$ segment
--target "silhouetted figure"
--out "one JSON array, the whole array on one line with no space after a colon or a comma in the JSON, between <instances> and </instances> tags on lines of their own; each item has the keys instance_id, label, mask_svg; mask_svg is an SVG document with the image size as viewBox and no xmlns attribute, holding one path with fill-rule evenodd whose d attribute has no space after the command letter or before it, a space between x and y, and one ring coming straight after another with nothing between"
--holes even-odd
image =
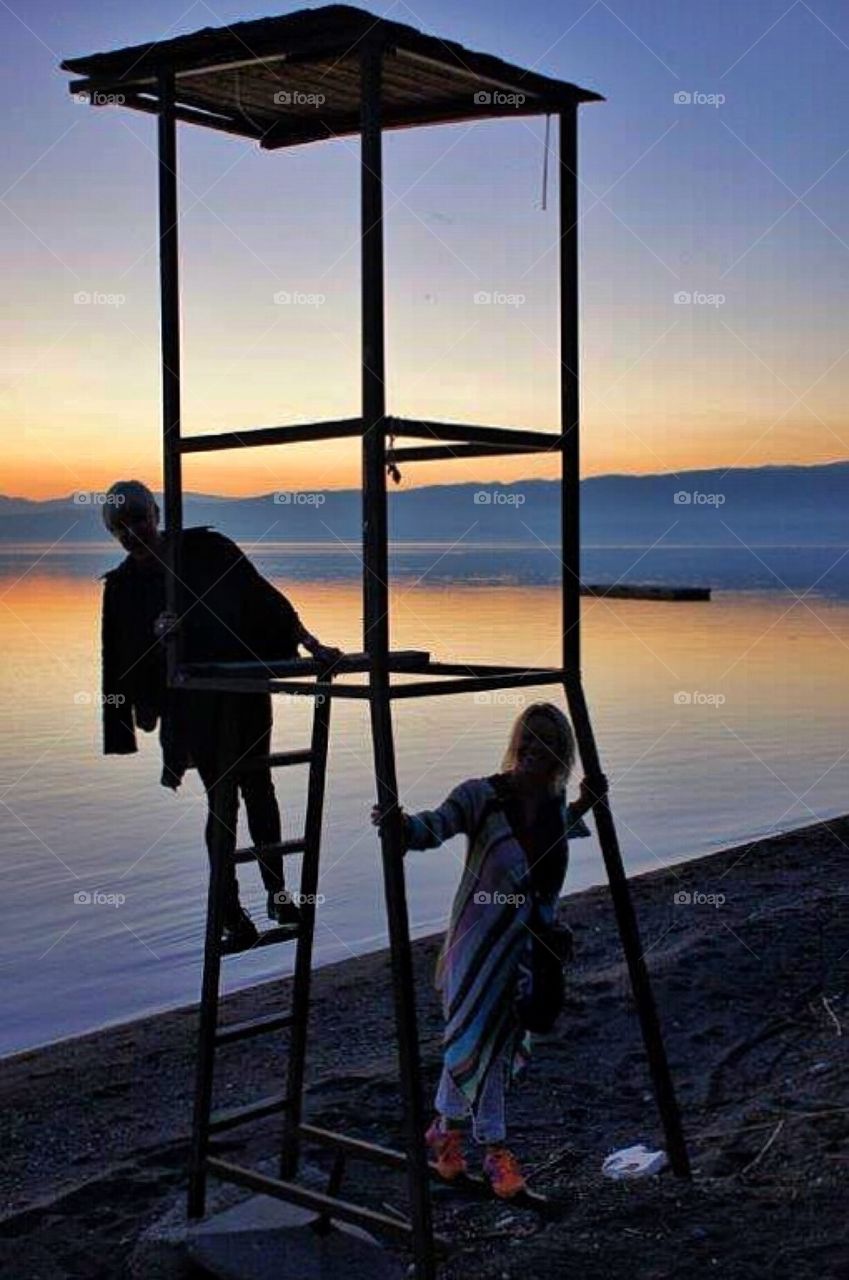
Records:
<instances>
[{"instance_id":1,"label":"silhouetted figure","mask_svg":"<svg viewBox=\"0 0 849 1280\"><path fill-rule=\"evenodd\" d=\"M401 809L404 849L434 849L461 832L468 837L465 864L437 968L437 986L442 995L444 1019L443 1067L435 1102L436 1115L425 1137L431 1162L440 1177L451 1182L467 1172L463 1127L471 1120L474 1138L483 1150L483 1170L496 1195L508 1200L525 1190L525 1179L516 1156L506 1147L506 1095L512 1081L527 1067L532 1033L552 1029L563 1000L561 959L566 939L556 925L557 905L568 866L568 840L591 834L582 818L606 790L606 779L583 780L578 799L568 804L565 791L576 756L573 730L565 715L552 703L532 703L523 710L514 724L500 774L466 780L454 788L440 807L410 815ZM371 821L380 828L385 818L376 806Z\"/></svg>"},{"instance_id":2,"label":"silhouetted figure","mask_svg":"<svg viewBox=\"0 0 849 1280\"><path fill-rule=\"evenodd\" d=\"M299 910L286 894L281 854L273 849L281 840L281 818L269 767L239 770L238 763L269 754L272 725L271 694L185 691L167 689L163 638L174 625L182 629L185 660L194 662L297 658L299 644L326 665L341 656L341 651L323 645L306 630L291 603L266 580L231 540L206 527L188 528L181 533L179 568L183 614L180 620L165 611L166 535L159 530L159 510L152 492L139 481L119 481L110 488L103 511L105 525L129 554L118 567L105 574L102 622L103 724L105 755L136 752L136 728L151 732L159 725L163 761L162 784L176 790L187 768L195 765L208 795L219 776L221 731L225 723L231 736L233 765L267 894L268 917L277 923L297 923ZM258 931L240 902L235 866L228 866L224 923L225 940L231 949L252 946ZM222 818L235 834L239 796L234 793L232 811ZM213 820L211 809L205 834L211 857Z\"/></svg>"}]
</instances>

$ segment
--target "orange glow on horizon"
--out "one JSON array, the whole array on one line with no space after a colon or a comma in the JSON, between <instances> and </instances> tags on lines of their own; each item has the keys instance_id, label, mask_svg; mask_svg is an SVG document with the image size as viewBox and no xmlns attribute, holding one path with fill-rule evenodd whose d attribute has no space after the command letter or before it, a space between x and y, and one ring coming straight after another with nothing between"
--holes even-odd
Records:
<instances>
[{"instance_id":1,"label":"orange glow on horizon","mask_svg":"<svg viewBox=\"0 0 849 1280\"><path fill-rule=\"evenodd\" d=\"M184 458L183 491L235 497L257 496L282 489L306 491L359 488L360 464L356 445L346 441L239 452L232 450ZM811 465L836 461L845 457L836 434L825 437L821 454L812 456L812 441L801 432L778 453L769 434L749 447L733 429L719 430L707 441L701 437L677 440L673 449L641 447L639 440L623 432L616 449L595 449L591 430L585 427L582 475L640 474L772 465ZM88 456L63 458L60 454L7 458L0 477L0 493L8 497L41 500L65 497L77 490L105 490L116 478L137 478L161 490L161 459L156 449L121 452L120 440L114 439ZM477 482L508 483L525 479L554 478L559 474L557 458L536 459L525 455L488 460L484 458L403 464L401 485L389 484L390 493L427 485Z\"/></svg>"}]
</instances>

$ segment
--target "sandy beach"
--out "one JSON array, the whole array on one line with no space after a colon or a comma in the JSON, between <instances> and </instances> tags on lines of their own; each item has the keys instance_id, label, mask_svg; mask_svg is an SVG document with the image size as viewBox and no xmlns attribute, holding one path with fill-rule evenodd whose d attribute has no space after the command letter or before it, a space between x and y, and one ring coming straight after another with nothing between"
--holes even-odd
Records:
<instances>
[{"instance_id":1,"label":"sandy beach","mask_svg":"<svg viewBox=\"0 0 849 1280\"><path fill-rule=\"evenodd\" d=\"M840 1280L849 1274L849 1227L845 1210L849 1185L849 885L846 877L849 817L640 876L631 883L695 1167L691 1185L665 1175L635 1184L609 1183L599 1174L603 1157L615 1148L661 1137L608 893L603 887L563 899L563 916L577 933L568 1007L555 1034L539 1041L529 1077L511 1098L512 1143L525 1162L533 1187L552 1198L547 1213L436 1191L436 1224L456 1244L442 1271L445 1278L578 1276L585 1280L709 1276ZM0 1061L3 1148L0 1265L5 1275L26 1280L123 1277L139 1233L166 1208L184 1183L193 1077L195 1010L189 1007ZM316 972L306 1115L317 1124L398 1146L399 1116L387 956L381 952ZM231 1046L220 1060L218 1097L233 1105L276 1091L285 1060L285 1035ZM416 944L423 1056L429 1088L438 1073L440 1018L431 980L438 938ZM345 1190L354 1198L404 1207L404 1187L395 1175L354 1164ZM277 1010L288 1001L287 981L254 987L225 1002L225 1021ZM273 1121L228 1136L220 1147L247 1164L274 1152L279 1126Z\"/></svg>"}]
</instances>

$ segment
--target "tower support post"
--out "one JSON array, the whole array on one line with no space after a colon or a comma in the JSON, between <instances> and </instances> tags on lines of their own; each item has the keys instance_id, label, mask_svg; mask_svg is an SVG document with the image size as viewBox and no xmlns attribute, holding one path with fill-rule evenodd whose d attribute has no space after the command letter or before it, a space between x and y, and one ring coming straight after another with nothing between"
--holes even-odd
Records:
<instances>
[{"instance_id":1,"label":"tower support post","mask_svg":"<svg viewBox=\"0 0 849 1280\"><path fill-rule=\"evenodd\" d=\"M387 911L404 1118L407 1171L413 1233L416 1280L434 1280L435 1262L428 1169L424 1138L425 1125L415 991L403 856L403 831L399 805L389 683L389 629L388 530L386 475L385 308L381 102L383 51L378 44L362 50L361 179L362 395L363 440L362 445L363 591L363 649L369 656L370 706L378 807L384 816L381 832L382 865Z\"/></svg>"}]
</instances>

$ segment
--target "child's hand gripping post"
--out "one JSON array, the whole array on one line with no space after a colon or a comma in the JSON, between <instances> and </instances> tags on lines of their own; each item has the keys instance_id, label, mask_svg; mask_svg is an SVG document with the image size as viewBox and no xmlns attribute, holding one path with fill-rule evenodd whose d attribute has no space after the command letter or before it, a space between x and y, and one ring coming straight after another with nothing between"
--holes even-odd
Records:
<instances>
[{"instance_id":1,"label":"child's hand gripping post","mask_svg":"<svg viewBox=\"0 0 849 1280\"><path fill-rule=\"evenodd\" d=\"M407 853L406 838L406 815L399 803L384 811L379 805L374 805L371 811L371 822L378 830L381 836L387 833L391 829L389 825L395 820L399 823L401 831L401 847L402 853Z\"/></svg>"},{"instance_id":2,"label":"child's hand gripping post","mask_svg":"<svg viewBox=\"0 0 849 1280\"><path fill-rule=\"evenodd\" d=\"M581 782L576 807L581 814L590 810L602 799L608 795L608 781L604 773L591 776L585 776Z\"/></svg>"}]
</instances>

